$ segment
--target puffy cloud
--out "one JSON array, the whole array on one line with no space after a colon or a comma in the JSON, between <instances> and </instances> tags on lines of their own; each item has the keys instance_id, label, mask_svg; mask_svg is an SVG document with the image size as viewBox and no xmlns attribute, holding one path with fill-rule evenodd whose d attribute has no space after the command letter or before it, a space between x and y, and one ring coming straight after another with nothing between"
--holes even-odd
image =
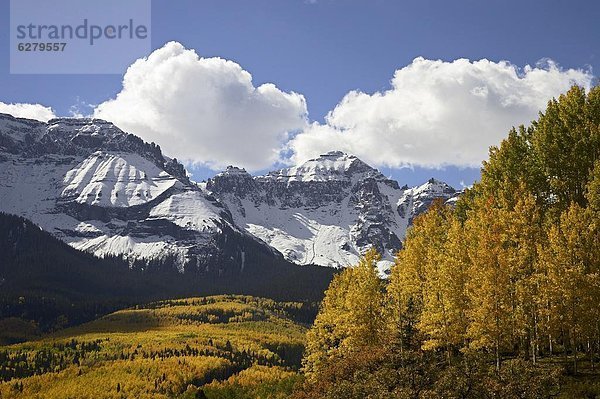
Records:
<instances>
[{"instance_id":1,"label":"puffy cloud","mask_svg":"<svg viewBox=\"0 0 600 399\"><path fill-rule=\"evenodd\" d=\"M251 75L234 62L218 58L201 58L192 50L186 49L178 42L170 42L147 57L138 60L129 67L124 77L122 90L116 97L97 106L93 116L111 121L123 129L160 145L166 154L214 168L220 168L229 164L235 164L253 170L266 168L279 160L280 152L289 138L288 133L305 128L307 115L306 101L302 95L293 92L287 93L280 90L273 84L253 85Z\"/></svg>"},{"instance_id":2,"label":"puffy cloud","mask_svg":"<svg viewBox=\"0 0 600 399\"><path fill-rule=\"evenodd\" d=\"M306 102L301 94L283 92L272 84L253 85L251 75L236 63L219 58L202 58L178 43L171 42L130 66L124 77L122 90L116 97L97 106L94 111L94 116L112 121L125 130L160 144L166 154L218 169L233 164L256 170L268 168L278 161L283 150L291 151L293 162L300 162L330 150L341 150L352 153L377 166L399 167L406 166L440 167L445 165L478 166L487 156L489 146L498 144L512 126L530 123L545 106L548 100L566 91L573 83L590 88L594 77L589 70L563 69L551 60L521 69L508 62L457 60L450 62L417 58L409 65L396 71L389 90L370 94L357 91L349 92L327 116L324 123L307 124Z\"/></svg>"},{"instance_id":3,"label":"puffy cloud","mask_svg":"<svg viewBox=\"0 0 600 399\"><path fill-rule=\"evenodd\" d=\"M551 60L521 69L507 62L493 62L485 59L472 62L466 59L459 59L452 62L417 58L409 65L396 71L389 90L372 94L355 91L349 92L327 116L324 124L314 123L290 141L289 147L293 152L294 161L301 161L330 150L338 149L352 153L375 165L394 167L410 166L439 167L450 165L469 167L478 166L487 156L489 146L499 144L512 126L527 124L537 117L539 111L544 109L548 100L568 90L571 85L576 84L589 88L594 78L590 71L569 69L563 70Z\"/></svg>"},{"instance_id":4,"label":"puffy cloud","mask_svg":"<svg viewBox=\"0 0 600 399\"><path fill-rule=\"evenodd\" d=\"M56 117L54 111L49 107L44 106L39 104L17 103L9 103L0 102L0 113L10 114L16 117L39 120L40 121L45 122Z\"/></svg>"}]
</instances>

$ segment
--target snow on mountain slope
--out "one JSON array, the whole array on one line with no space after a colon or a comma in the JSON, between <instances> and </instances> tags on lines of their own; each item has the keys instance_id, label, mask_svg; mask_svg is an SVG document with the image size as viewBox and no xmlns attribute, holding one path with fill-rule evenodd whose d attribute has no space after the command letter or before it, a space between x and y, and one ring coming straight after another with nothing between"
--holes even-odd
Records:
<instances>
[{"instance_id":1,"label":"snow on mountain slope","mask_svg":"<svg viewBox=\"0 0 600 399\"><path fill-rule=\"evenodd\" d=\"M78 165L67 172L63 181L66 186L61 194L62 198L73 198L76 202L102 206L114 206L125 207L142 204L156 197L177 184L178 180L159 168L155 164L136 154L122 154L98 151L85 159Z\"/></svg>"},{"instance_id":2,"label":"snow on mountain slope","mask_svg":"<svg viewBox=\"0 0 600 399\"><path fill-rule=\"evenodd\" d=\"M414 188L402 187L353 155L333 151L299 165L253 177L242 169L230 167L204 184L192 183L181 163L163 156L159 147L122 131L109 122L96 119L59 118L43 123L0 114L0 211L24 216L73 246L100 255L121 255L135 261L159 262L166 259L181 271L193 270L203 273L240 273L249 265L271 259L286 259L297 264L345 267L354 264L368 248L375 247L383 256L381 270L388 268L413 218L427 208L436 197L451 201L458 193L445 183L433 180Z\"/></svg>"},{"instance_id":3,"label":"snow on mountain slope","mask_svg":"<svg viewBox=\"0 0 600 399\"><path fill-rule=\"evenodd\" d=\"M215 205L207 200L202 192L196 191L186 191L169 197L165 200L153 208L149 213L149 220L168 220L180 227L205 232L211 232L218 231L222 218L219 214L223 211Z\"/></svg>"},{"instance_id":4,"label":"snow on mountain slope","mask_svg":"<svg viewBox=\"0 0 600 399\"><path fill-rule=\"evenodd\" d=\"M7 137L12 141L19 142L23 142L26 140L35 140L40 138L45 132L45 124L39 121L23 119L18 119L6 114L0 114L0 148L1 150L8 140L3 140L1 139Z\"/></svg>"},{"instance_id":5,"label":"snow on mountain slope","mask_svg":"<svg viewBox=\"0 0 600 399\"><path fill-rule=\"evenodd\" d=\"M375 171L359 159L352 155L347 155L340 151L334 151L321 155L319 158L310 160L300 165L275 171L269 173L261 179L265 181L292 182L315 182L340 181L346 181L351 178L367 173L374 173Z\"/></svg>"},{"instance_id":6,"label":"snow on mountain slope","mask_svg":"<svg viewBox=\"0 0 600 399\"><path fill-rule=\"evenodd\" d=\"M444 198L448 204L454 203L458 197L458 193L456 190L445 183L432 178L427 182L420 186L408 189L405 191L398 201L398 211L401 216L409 215L408 224L410 225L414 217L426 211L435 198Z\"/></svg>"},{"instance_id":7,"label":"snow on mountain slope","mask_svg":"<svg viewBox=\"0 0 600 399\"><path fill-rule=\"evenodd\" d=\"M156 263L165 262L181 271L193 270L220 274L239 271L241 259L247 260L246 254L259 249L276 257L281 256L235 226L228 211L220 203L190 182L184 169L176 160L163 157L159 147L123 132L111 123L95 119L56 119L43 123L0 114L0 211L24 216L76 248L92 252L99 256L110 255L125 256L133 262L143 260Z\"/></svg>"},{"instance_id":8,"label":"snow on mountain slope","mask_svg":"<svg viewBox=\"0 0 600 399\"><path fill-rule=\"evenodd\" d=\"M78 224L77 220L65 214L55 212L55 204L60 195L63 188L62 183L63 176L70 170L70 160L60 156L47 156L42 159L32 159L10 154L0 154L0 166L1 170L0 189L0 211L22 216L34 221L45 229L60 233L60 230Z\"/></svg>"},{"instance_id":9,"label":"snow on mountain slope","mask_svg":"<svg viewBox=\"0 0 600 399\"><path fill-rule=\"evenodd\" d=\"M206 189L210 191L228 207L235 223L281 252L286 259L301 264L314 264L338 267L345 267L356 263L360 255L374 245L383 255L382 269L389 268L393 256L401 247L401 242L412 219L427 208L435 198L449 199L458 193L447 184L433 180L413 189L399 187L396 181L388 179L355 156L333 151L300 165L268 173L264 176L253 177L242 169L230 167L207 182Z\"/></svg>"},{"instance_id":10,"label":"snow on mountain slope","mask_svg":"<svg viewBox=\"0 0 600 399\"><path fill-rule=\"evenodd\" d=\"M265 203L253 203L244 199L245 216L240 212L240 208L230 207L235 223L246 228L248 232L268 243L282 253L288 260L301 264L316 264L330 266L347 266L356 262L357 258L355 253L351 251L350 238L347 234L353 222L344 213L337 210L331 205L309 210L305 208L286 208L272 207Z\"/></svg>"},{"instance_id":11,"label":"snow on mountain slope","mask_svg":"<svg viewBox=\"0 0 600 399\"><path fill-rule=\"evenodd\" d=\"M137 259L144 259L149 260L160 259L166 254L176 259L176 264L179 271L183 272L185 268L183 267L188 259L186 248L173 243L171 239L158 235L143 237L138 237L126 235L118 235L104 234L96 237L84 240L70 241L70 245L79 250L91 252L102 257L109 255L122 256L132 260Z\"/></svg>"}]
</instances>

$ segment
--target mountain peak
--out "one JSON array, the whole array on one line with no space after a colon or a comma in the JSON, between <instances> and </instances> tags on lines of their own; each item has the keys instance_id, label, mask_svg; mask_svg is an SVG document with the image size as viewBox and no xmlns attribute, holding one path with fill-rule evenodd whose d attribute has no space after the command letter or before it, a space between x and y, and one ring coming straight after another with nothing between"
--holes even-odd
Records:
<instances>
[{"instance_id":1,"label":"mountain peak","mask_svg":"<svg viewBox=\"0 0 600 399\"><path fill-rule=\"evenodd\" d=\"M315 158L309 160L302 164L297 166L301 166L311 162L322 162L320 163L329 162L343 162L349 165L353 163L358 163L363 164L367 166L371 169L371 167L361 160L356 156L342 151L337 150L333 150L322 154Z\"/></svg>"},{"instance_id":2,"label":"mountain peak","mask_svg":"<svg viewBox=\"0 0 600 399\"><path fill-rule=\"evenodd\" d=\"M207 180L205 187L208 190L217 194L222 194L226 193L238 196L239 197L244 197L249 193L253 191L255 184L253 178L244 168L240 168L235 166L229 165L226 169L213 177Z\"/></svg>"},{"instance_id":3,"label":"mountain peak","mask_svg":"<svg viewBox=\"0 0 600 399\"><path fill-rule=\"evenodd\" d=\"M365 163L355 156L341 151L330 151L315 158L311 159L299 165L270 172L264 177L265 179L290 182L295 181L301 181L305 182L314 181L336 181L349 180L353 176L360 174L369 174L375 176L380 176L379 172Z\"/></svg>"},{"instance_id":4,"label":"mountain peak","mask_svg":"<svg viewBox=\"0 0 600 399\"><path fill-rule=\"evenodd\" d=\"M414 188L413 190L415 194L430 194L428 195L435 194L433 195L447 194L451 195L456 193L456 190L445 182L432 178L425 183L419 186Z\"/></svg>"},{"instance_id":5,"label":"mountain peak","mask_svg":"<svg viewBox=\"0 0 600 399\"><path fill-rule=\"evenodd\" d=\"M80 125L95 124L104 125L108 124L113 125L112 123L102 119L90 117L57 117L47 121L48 125L58 124L77 125L82 126Z\"/></svg>"},{"instance_id":6,"label":"mountain peak","mask_svg":"<svg viewBox=\"0 0 600 399\"><path fill-rule=\"evenodd\" d=\"M5 121L19 122L22 123L27 124L42 125L45 123L40 121L32 119L24 118L20 117L16 117L10 114L0 112L0 121L4 120Z\"/></svg>"},{"instance_id":7,"label":"mountain peak","mask_svg":"<svg viewBox=\"0 0 600 399\"><path fill-rule=\"evenodd\" d=\"M318 159L323 158L356 158L354 155L345 153L345 152L337 150L333 150L322 154L318 157Z\"/></svg>"},{"instance_id":8,"label":"mountain peak","mask_svg":"<svg viewBox=\"0 0 600 399\"><path fill-rule=\"evenodd\" d=\"M244 168L240 168L236 166L230 165L228 165L225 171L224 171L219 174L228 175L249 175L249 174Z\"/></svg>"},{"instance_id":9,"label":"mountain peak","mask_svg":"<svg viewBox=\"0 0 600 399\"><path fill-rule=\"evenodd\" d=\"M243 168L241 168L236 166L228 165L225 170L216 174L213 178L209 179L209 183L211 181L218 180L222 181L229 180L238 180L242 179L244 180L248 179L252 180L252 176Z\"/></svg>"},{"instance_id":10,"label":"mountain peak","mask_svg":"<svg viewBox=\"0 0 600 399\"><path fill-rule=\"evenodd\" d=\"M76 118L63 117L59 118L55 118L48 121L47 128L49 132L61 132L61 134L71 137L84 135L107 136L115 137L116 136L124 136L128 135L112 123L101 119L91 118Z\"/></svg>"}]
</instances>

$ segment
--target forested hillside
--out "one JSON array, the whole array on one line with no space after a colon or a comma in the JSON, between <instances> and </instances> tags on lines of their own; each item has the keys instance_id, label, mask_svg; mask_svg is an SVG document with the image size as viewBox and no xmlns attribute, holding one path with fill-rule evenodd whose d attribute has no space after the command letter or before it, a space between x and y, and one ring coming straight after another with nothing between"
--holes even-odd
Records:
<instances>
[{"instance_id":1,"label":"forested hillside","mask_svg":"<svg viewBox=\"0 0 600 399\"><path fill-rule=\"evenodd\" d=\"M374 265L379 257L370 251L357 267L335 277L327 292L314 325L309 334L304 366L308 381L296 394L296 398L600 398L600 376L598 369L600 346L600 87L587 92L575 86L569 92L549 102L547 108L531 126L513 129L499 147L493 147L482 169L482 178L452 208L438 203L415 221L397 258L388 283L378 279Z\"/></svg>"},{"instance_id":2,"label":"forested hillside","mask_svg":"<svg viewBox=\"0 0 600 399\"><path fill-rule=\"evenodd\" d=\"M43 333L86 322L118 309L155 300L191 296L222 294L243 294L264 296L281 300L319 301L335 270L313 266L296 266L284 261L274 261L272 257L265 256L259 264L249 264L243 275L215 277L174 273L170 270L162 270L160 259L151 264L143 260L132 262L116 257L99 258L73 248L59 240L24 218L0 213L0 344L17 342L38 336ZM162 259L163 263L169 264L169 259Z\"/></svg>"},{"instance_id":3,"label":"forested hillside","mask_svg":"<svg viewBox=\"0 0 600 399\"><path fill-rule=\"evenodd\" d=\"M215 297L161 301L116 312L82 326L61 331L36 341L0 348L0 398L74 398L80 399L113 398L120 399L165 398L191 399L198 398L286 398L301 377L297 372L300 366L306 329L303 325L311 319L311 309L304 304L238 296L219 296Z\"/></svg>"}]
</instances>

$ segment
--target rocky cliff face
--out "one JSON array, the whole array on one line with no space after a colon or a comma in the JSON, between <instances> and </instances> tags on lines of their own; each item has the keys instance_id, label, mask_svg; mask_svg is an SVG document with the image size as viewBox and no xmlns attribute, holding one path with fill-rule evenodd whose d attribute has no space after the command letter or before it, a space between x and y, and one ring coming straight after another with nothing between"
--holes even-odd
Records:
<instances>
[{"instance_id":1,"label":"rocky cliff face","mask_svg":"<svg viewBox=\"0 0 600 399\"><path fill-rule=\"evenodd\" d=\"M146 261L146 267L173 266L180 271L221 275L241 273L248 262L266 258L303 264L344 267L355 263L360 255L374 245L384 256L383 269L388 266L395 252L400 249L407 228L415 216L424 211L435 198L449 199L457 195L456 191L444 183L434 180L415 188L402 187L353 155L331 152L297 166L254 177L242 169L230 167L204 184L191 183L182 164L164 156L159 146L124 132L112 124L103 120L62 118L43 123L0 114L0 211L24 216L74 247L101 255L121 255L133 261Z\"/></svg>"},{"instance_id":2,"label":"rocky cliff face","mask_svg":"<svg viewBox=\"0 0 600 399\"><path fill-rule=\"evenodd\" d=\"M414 188L400 187L396 181L388 179L379 172L354 156L335 151L323 155L298 166L271 172L263 176L253 177L242 169L230 167L207 182L206 189L214 194L230 211L235 224L277 249L289 260L301 264L317 264L327 266L344 267L355 263L360 255L374 245L384 256L383 268L388 266L395 252L399 250L407 228L415 216L426 210L435 198L447 200L457 195L456 191L446 184L432 179L424 185Z\"/></svg>"}]
</instances>

